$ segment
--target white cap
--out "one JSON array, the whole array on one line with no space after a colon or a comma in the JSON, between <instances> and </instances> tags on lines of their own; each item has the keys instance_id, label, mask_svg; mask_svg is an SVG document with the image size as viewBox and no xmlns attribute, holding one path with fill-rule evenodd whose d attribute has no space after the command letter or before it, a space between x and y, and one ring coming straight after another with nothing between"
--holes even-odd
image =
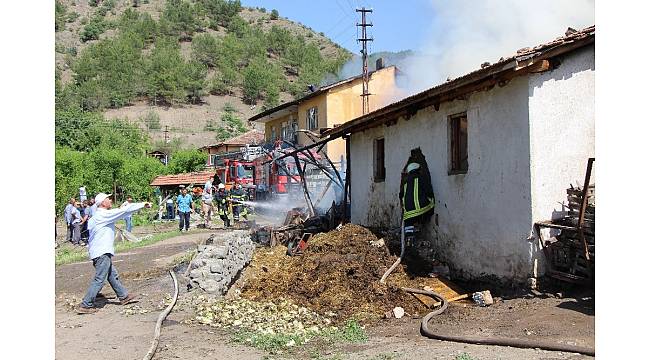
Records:
<instances>
[{"instance_id":1,"label":"white cap","mask_svg":"<svg viewBox=\"0 0 650 360\"><path fill-rule=\"evenodd\" d=\"M218 186L218 189L225 189L225 185L222 183L221 182Z\"/></svg>"},{"instance_id":2,"label":"white cap","mask_svg":"<svg viewBox=\"0 0 650 360\"><path fill-rule=\"evenodd\" d=\"M100 193L95 196L95 203L99 205L100 204L107 198L112 194L110 194Z\"/></svg>"},{"instance_id":3,"label":"white cap","mask_svg":"<svg viewBox=\"0 0 650 360\"><path fill-rule=\"evenodd\" d=\"M407 166L407 170L406 168L407 173L418 169L420 168L420 164L416 163L411 163Z\"/></svg>"}]
</instances>

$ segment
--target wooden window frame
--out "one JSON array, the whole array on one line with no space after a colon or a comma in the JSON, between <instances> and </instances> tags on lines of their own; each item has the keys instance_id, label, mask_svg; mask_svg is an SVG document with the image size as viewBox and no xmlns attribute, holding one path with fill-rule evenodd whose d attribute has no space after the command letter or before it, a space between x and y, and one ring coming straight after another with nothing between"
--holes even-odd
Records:
<instances>
[{"instance_id":1,"label":"wooden window frame","mask_svg":"<svg viewBox=\"0 0 650 360\"><path fill-rule=\"evenodd\" d=\"M467 112L462 112L448 116L449 152L449 164L448 175L454 175L467 174L469 167L469 163L468 159L469 155L468 148L468 123ZM465 133L461 131L463 119L465 123ZM463 152L463 145L465 158L462 158ZM463 143L463 135L465 139Z\"/></svg>"},{"instance_id":2,"label":"wooden window frame","mask_svg":"<svg viewBox=\"0 0 650 360\"><path fill-rule=\"evenodd\" d=\"M307 128L309 130L314 130L319 128L318 120L318 107L311 107L313 108L309 108L306 112L306 116ZM312 118L310 117L310 113L313 109L313 113L314 111L313 124L312 122Z\"/></svg>"},{"instance_id":3,"label":"wooden window frame","mask_svg":"<svg viewBox=\"0 0 650 360\"><path fill-rule=\"evenodd\" d=\"M380 138L374 139L373 144L373 178L376 183L385 181L386 174L385 161L385 138Z\"/></svg>"}]
</instances>

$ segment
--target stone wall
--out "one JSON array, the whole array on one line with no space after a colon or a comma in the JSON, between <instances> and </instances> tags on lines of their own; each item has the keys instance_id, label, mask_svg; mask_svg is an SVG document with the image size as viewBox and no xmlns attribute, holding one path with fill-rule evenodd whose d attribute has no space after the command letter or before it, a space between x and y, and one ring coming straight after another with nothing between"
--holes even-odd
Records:
<instances>
[{"instance_id":1,"label":"stone wall","mask_svg":"<svg viewBox=\"0 0 650 360\"><path fill-rule=\"evenodd\" d=\"M254 248L248 231L244 230L237 230L230 232L211 236L206 245L199 245L197 255L190 264L190 277L192 285L198 287L211 294L224 295L238 274L251 260Z\"/></svg>"}]
</instances>

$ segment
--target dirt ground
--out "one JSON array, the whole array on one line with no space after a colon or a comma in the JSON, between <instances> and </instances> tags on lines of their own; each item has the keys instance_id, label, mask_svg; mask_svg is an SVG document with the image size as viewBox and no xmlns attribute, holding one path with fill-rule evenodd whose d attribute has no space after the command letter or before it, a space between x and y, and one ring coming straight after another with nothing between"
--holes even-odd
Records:
<instances>
[{"instance_id":1,"label":"dirt ground","mask_svg":"<svg viewBox=\"0 0 650 360\"><path fill-rule=\"evenodd\" d=\"M108 284L101 292L106 298L98 301L100 312L90 315L76 315L71 307L80 301L94 272L90 261L56 267L56 338L56 358L74 360L92 358L141 359L150 347L156 320L173 290L173 284L167 272L173 260L210 236L208 232L196 232L182 235L145 247L135 249L115 256L115 265L129 291L138 294L141 300L138 304L120 306ZM315 358L374 359L454 359L464 353L476 359L580 359L589 357L573 354L526 349L462 344L428 339L419 334L420 318L385 319L366 329L370 340L361 344L338 344L334 346L324 346L314 343L279 357L250 347L232 343L228 334L203 325L184 323L194 316L185 284L181 280L179 302L163 324L159 347L154 359L195 359L216 358L239 359L284 358L308 359ZM594 346L594 295L566 293L562 298L517 298L500 301L488 308L479 308L468 302L453 303L445 313L433 319L431 325L443 333L520 338L537 338L544 341L569 343L585 346Z\"/></svg>"}]
</instances>

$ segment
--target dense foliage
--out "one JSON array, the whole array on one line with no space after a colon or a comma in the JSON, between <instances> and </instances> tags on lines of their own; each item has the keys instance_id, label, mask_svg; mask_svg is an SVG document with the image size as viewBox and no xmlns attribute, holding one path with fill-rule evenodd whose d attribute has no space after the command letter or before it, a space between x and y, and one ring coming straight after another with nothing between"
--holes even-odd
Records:
<instances>
[{"instance_id":1,"label":"dense foliage","mask_svg":"<svg viewBox=\"0 0 650 360\"><path fill-rule=\"evenodd\" d=\"M149 184L157 175L201 170L204 166L207 155L194 150L181 150L177 141L152 144L139 125L151 130L161 129L160 120L156 112L149 113L137 125L124 120L106 120L100 112L107 108L118 108L131 104L137 99L146 99L152 104L199 103L207 93L222 95L242 93L245 101L250 104L263 103L262 109L279 105L280 92L289 92L298 97L304 95L308 84L318 84L327 73L335 73L348 57L342 50L337 57L323 58L317 45L276 25L265 31L261 24L280 17L275 9L254 24L239 17L242 7L239 0L167 0L157 21L148 13L139 11L140 1L133 1L133 5L117 15L115 0L90 1L92 12L81 19L80 39L88 44L77 49L58 46L57 52L64 55L65 64L73 71L72 81L64 86L61 80L61 70L57 68L55 80L56 112L55 116L56 164L56 204L59 215L70 196L78 196L78 187L84 185L90 194L117 191L120 200L129 195L138 200L151 199L153 190ZM226 106L220 118L207 121L205 128L216 132L217 140L226 140L248 130L232 106ZM64 31L66 22L75 21L79 16L58 0L55 4L55 31ZM166 166L145 154L155 148L170 153L170 164ZM181 42L190 42L190 54L181 54Z\"/></svg>"},{"instance_id":2,"label":"dense foliage","mask_svg":"<svg viewBox=\"0 0 650 360\"><path fill-rule=\"evenodd\" d=\"M116 19L109 21L106 16L107 12L114 11L114 2L100 1L94 13L84 19L85 25L80 33L81 40L92 44L76 55L76 48L65 58L74 72L74 82L59 90L67 94L67 99L81 106L84 111L91 111L121 107L132 103L135 99L145 97L153 104L197 103L208 93L220 95L233 94L238 87L243 91L245 103L254 104L262 100L265 108L278 105L280 92L289 92L298 97L304 95L308 84L318 84L327 73L335 73L348 57L342 51L337 58L326 59L321 56L318 46L277 25L264 32L259 25L250 24L238 15L242 8L239 0L167 0L159 20L154 20L148 13L140 13L136 8L128 8ZM66 9L61 3L56 2L56 29L63 29L66 17ZM181 54L179 41L191 41L191 61L186 60ZM210 32L204 32L206 27L227 31L224 36L216 36ZM115 35L101 39L101 35L110 28L115 28ZM294 76L290 83L285 77ZM272 12L270 16L275 17L277 12Z\"/></svg>"}]
</instances>

